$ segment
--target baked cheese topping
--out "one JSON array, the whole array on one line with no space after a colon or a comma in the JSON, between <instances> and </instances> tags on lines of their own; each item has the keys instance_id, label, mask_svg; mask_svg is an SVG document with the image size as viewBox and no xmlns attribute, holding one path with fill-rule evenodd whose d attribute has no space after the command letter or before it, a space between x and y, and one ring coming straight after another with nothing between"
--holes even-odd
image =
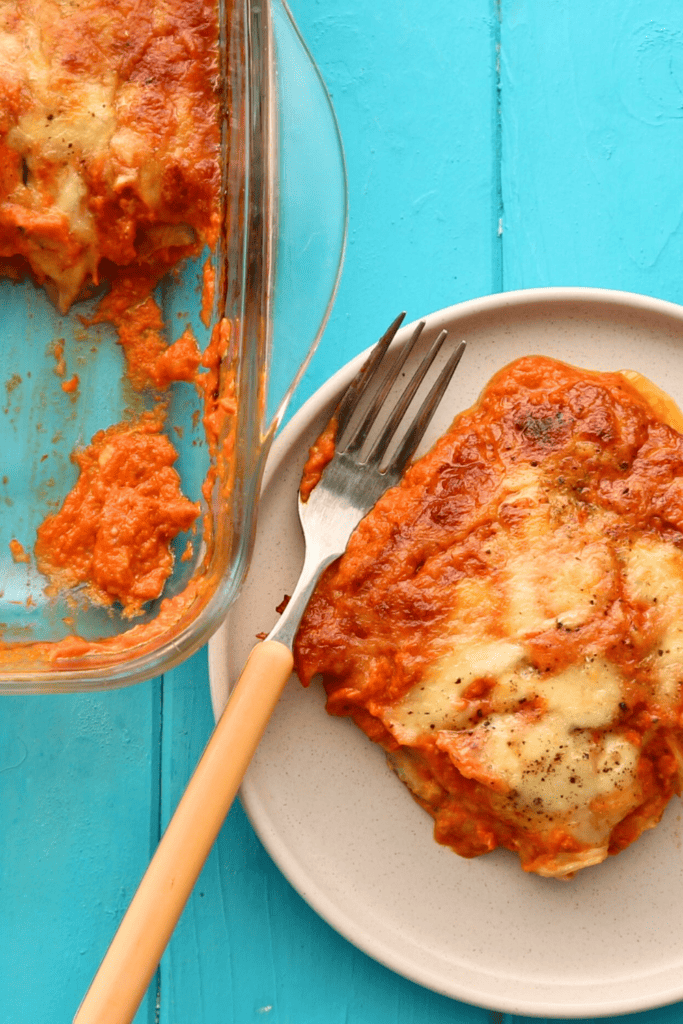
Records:
<instances>
[{"instance_id":1,"label":"baked cheese topping","mask_svg":"<svg viewBox=\"0 0 683 1024\"><path fill-rule=\"evenodd\" d=\"M215 94L217 70L217 19L215 2L173 4L166 0L151 0L143 6L132 0L0 0L0 191L0 260L24 260L36 278L54 291L59 307L65 311L90 281L97 283L103 259L122 267L143 263L162 271L216 238L218 216L215 203L219 178L218 123Z\"/></svg>"},{"instance_id":2,"label":"baked cheese topping","mask_svg":"<svg viewBox=\"0 0 683 1024\"><path fill-rule=\"evenodd\" d=\"M296 643L296 667L304 683L322 672L331 713L351 715L371 737L384 745L399 775L434 818L436 838L468 857L502 845L519 853L524 869L561 878L619 851L656 822L680 783L683 695L683 438L657 416L642 395L624 376L582 371L538 356L513 363L495 377L474 409L461 415L435 449L416 464L359 527L342 559L328 570L304 618Z\"/></svg>"}]
</instances>

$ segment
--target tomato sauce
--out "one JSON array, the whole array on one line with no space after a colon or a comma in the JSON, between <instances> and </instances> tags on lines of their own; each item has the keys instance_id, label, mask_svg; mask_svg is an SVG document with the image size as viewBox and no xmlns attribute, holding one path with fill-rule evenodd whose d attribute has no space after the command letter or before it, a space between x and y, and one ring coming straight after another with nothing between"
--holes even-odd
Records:
<instances>
[{"instance_id":1,"label":"tomato sauce","mask_svg":"<svg viewBox=\"0 0 683 1024\"><path fill-rule=\"evenodd\" d=\"M87 447L72 456L79 469L78 481L58 511L39 526L35 552L38 568L59 588L83 586L91 600L104 605L117 601L122 607L124 617L132 617L140 612L144 604L160 596L173 564L171 543L178 534L191 528L199 513L199 506L182 496L179 477L173 466L177 456L174 448L163 433L160 419L150 415L141 418L137 423L116 425L98 433Z\"/></svg>"}]
</instances>

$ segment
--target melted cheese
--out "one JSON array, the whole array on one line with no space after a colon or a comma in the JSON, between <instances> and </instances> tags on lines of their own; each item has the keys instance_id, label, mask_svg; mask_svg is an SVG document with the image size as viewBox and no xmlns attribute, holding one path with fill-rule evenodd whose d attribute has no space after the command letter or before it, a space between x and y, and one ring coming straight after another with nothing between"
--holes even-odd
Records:
<instances>
[{"instance_id":1,"label":"melted cheese","mask_svg":"<svg viewBox=\"0 0 683 1024\"><path fill-rule=\"evenodd\" d=\"M538 833L551 832L561 823L576 840L593 848L540 872L561 875L606 858L611 830L642 799L637 774L640 749L622 733L610 729L626 702L625 679L608 657L587 651L584 659L553 673L536 671L531 665L527 639L548 630L574 630L605 612L615 595L620 562L628 598L667 610L659 618L654 669L660 695L679 701L683 687L683 554L670 543L643 537L631 546L612 543L608 531L615 518L606 513L587 516L565 495L549 489L540 469L525 468L504 480L499 519L503 524L488 540L489 563L497 569L475 583L465 580L454 590L456 608L435 660L430 663L418 684L384 712L383 721L399 742L408 748L431 736L463 775L507 795L509 814L534 823ZM395 758L403 777L423 794L430 793L429 781L405 758ZM487 713L484 722L476 701L467 700L467 689L480 680L487 682Z\"/></svg>"},{"instance_id":2,"label":"melted cheese","mask_svg":"<svg viewBox=\"0 0 683 1024\"><path fill-rule=\"evenodd\" d=\"M605 611L614 595L618 562L626 557L625 584L631 598L667 608L657 636L656 672L661 694L679 697L683 660L683 556L669 542L642 540L625 551L610 542L606 528L613 521L610 515L585 516L567 497L542 486L541 470L527 470L506 481L499 519L507 526L496 531L487 548L492 565L499 567L475 587L465 580L457 589L457 609L439 646L443 651L428 667L417 685L383 713L383 721L399 742L408 747L431 735L461 773L509 796L509 813L535 822L539 832L551 832L561 822L576 840L594 847L588 862L597 863L607 855L609 836L616 823L639 803L641 796L637 775L639 748L609 726L617 719L626 694L623 675L607 657L587 651L583 659L556 672L538 672L531 664L527 639L548 630L574 630ZM487 681L487 715L483 722L477 702L467 699L467 689L479 680ZM496 610L505 609L503 622Z\"/></svg>"},{"instance_id":3,"label":"melted cheese","mask_svg":"<svg viewBox=\"0 0 683 1024\"><path fill-rule=\"evenodd\" d=\"M552 827L557 823L557 815L571 812L573 834L586 841L595 839L595 830L590 824L590 806L600 796L636 789L637 748L623 737L606 731L596 744L592 730L604 730L618 716L619 704L623 697L621 676L614 666L603 659L590 659L549 677L530 668L503 675L492 691L491 700L496 710L484 722L463 734L468 738L466 771L475 778L477 763L488 780L496 779L506 791L513 793L516 807L552 816ZM509 708L540 700L541 714L530 716L510 713ZM444 749L453 749L450 736L441 741ZM463 763L455 752L456 763L463 771Z\"/></svg>"},{"instance_id":4,"label":"melted cheese","mask_svg":"<svg viewBox=\"0 0 683 1024\"><path fill-rule=\"evenodd\" d=\"M185 227L173 242L193 252L198 238L213 243L218 209L211 208L218 182L218 129L214 84L218 42L206 29L216 22L217 5L208 0L170 12L164 0L152 0L141 8L134 0L21 0L0 0L0 162L14 156L14 180L7 179L5 195L0 187L0 257L23 256L41 281L46 278L56 290L58 304L63 311L78 297L88 279L96 280L102 259L128 266L141 254L147 260L155 247L154 226Z\"/></svg>"},{"instance_id":5,"label":"melted cheese","mask_svg":"<svg viewBox=\"0 0 683 1024\"><path fill-rule=\"evenodd\" d=\"M564 715L554 711L529 724L515 715L497 715L465 736L471 741L465 758L453 744L447 732L439 742L451 754L456 764L465 775L476 778L480 775L490 784L495 778L513 798L516 807L546 818L546 827L555 828L560 817L568 815L573 834L584 841L607 838L614 822L601 821L597 830L590 823L591 804L599 797L624 791L628 797L635 787L638 756L637 747L615 734L606 733L597 746L587 732L571 730Z\"/></svg>"},{"instance_id":6,"label":"melted cheese","mask_svg":"<svg viewBox=\"0 0 683 1024\"><path fill-rule=\"evenodd\" d=\"M584 841L595 841L596 833L590 810L592 802L603 796L636 792L637 748L621 736L606 729L618 715L623 695L623 680L617 668L604 658L591 658L550 676L535 670L527 663L523 646L502 641L496 644L467 647L445 660L386 714L385 721L401 743L410 745L428 730L442 733L436 743L451 754L457 767L469 777L481 778L514 795L515 807L543 816L552 815L552 828L557 822L557 815L571 813L572 834ZM486 719L473 727L477 710L461 698L468 686L481 677L493 683L488 698L493 709ZM514 713L534 702L542 711L533 717ZM593 730L607 730L597 745L592 736ZM615 823L603 821L604 835ZM456 738L450 731L454 729L462 730ZM623 801L617 801L621 815Z\"/></svg>"},{"instance_id":7,"label":"melted cheese","mask_svg":"<svg viewBox=\"0 0 683 1024\"><path fill-rule=\"evenodd\" d=\"M25 82L32 87L33 105L18 118L16 126L7 135L10 146L28 157L29 169L40 158L76 167L79 157L91 158L106 155L116 124L116 114L114 104L115 88L113 82L75 81L66 96L53 91L50 66L41 51L29 45Z\"/></svg>"},{"instance_id":8,"label":"melted cheese","mask_svg":"<svg viewBox=\"0 0 683 1024\"><path fill-rule=\"evenodd\" d=\"M519 664L526 657L522 645L501 641L492 641L488 643L475 643L462 646L445 656L425 674L424 678L399 701L385 713L385 720L391 730L402 743L412 743L425 731L449 729L468 724L472 710L462 700L463 694L474 681L481 678L498 678Z\"/></svg>"},{"instance_id":9,"label":"melted cheese","mask_svg":"<svg viewBox=\"0 0 683 1024\"><path fill-rule=\"evenodd\" d=\"M527 469L506 480L499 519L508 525L488 541L491 562L499 571L487 575L488 601L465 581L456 591L457 612L449 622L453 637L441 640L446 651L429 665L419 683L384 713L384 722L401 743L414 744L425 733L471 728L479 711L476 702L465 700L467 688L480 679L492 685L486 697L494 712L470 733L485 775L515 792L518 805L555 812L587 807L594 798L625 789L625 772L634 770L634 750L616 735L609 740L623 770L606 771L585 730L605 729L617 716L624 696L622 675L606 657L590 656L555 673L540 673L532 668L525 638L547 630L576 628L604 610L615 583L614 553L604 532L605 517L581 517L579 509L565 497L542 487L541 469ZM530 706L539 703L544 713L533 721L510 712ZM504 637L500 638L501 624L495 609L505 608ZM573 831L586 837L586 820ZM443 749L453 749L449 740Z\"/></svg>"},{"instance_id":10,"label":"melted cheese","mask_svg":"<svg viewBox=\"0 0 683 1024\"><path fill-rule=\"evenodd\" d=\"M638 539L628 550L625 557L625 577L626 591L631 600L641 602L650 608L656 627L653 633L653 644L649 662L659 698L672 707L678 707L683 689L683 553L671 543L650 537Z\"/></svg>"},{"instance_id":11,"label":"melted cheese","mask_svg":"<svg viewBox=\"0 0 683 1024\"><path fill-rule=\"evenodd\" d=\"M595 612L596 603L604 603L612 576L612 556L603 532L604 518L583 522L578 508L564 495L549 491L539 468L534 474L533 487L527 483L523 491L508 497L499 507L502 519L513 517L511 526L500 538L501 590L507 617L506 630L510 635L518 636L547 629L558 623L563 626L575 627L588 620Z\"/></svg>"},{"instance_id":12,"label":"melted cheese","mask_svg":"<svg viewBox=\"0 0 683 1024\"><path fill-rule=\"evenodd\" d=\"M671 543L650 537L640 537L635 540L625 553L625 583L630 597L647 604L661 603L664 612L675 616L683 603L681 591L681 582L683 578L683 554Z\"/></svg>"},{"instance_id":13,"label":"melted cheese","mask_svg":"<svg viewBox=\"0 0 683 1024\"><path fill-rule=\"evenodd\" d=\"M69 257L46 245L44 237L36 236L37 246L33 254L33 266L58 285L60 305L64 308L75 298L88 276L94 276L99 261L98 242L94 219L89 206L89 188L85 172L88 161L105 159L116 124L114 76L102 72L102 78L66 76L50 47L48 4L26 11L28 15L22 22L23 33L20 69L22 89L31 95L31 103L20 114L6 136L7 145L21 156L23 163L23 183L17 185L11 198L16 203L31 208L42 193L42 203L51 201L54 211L63 214L65 231L81 244L79 251Z\"/></svg>"}]
</instances>

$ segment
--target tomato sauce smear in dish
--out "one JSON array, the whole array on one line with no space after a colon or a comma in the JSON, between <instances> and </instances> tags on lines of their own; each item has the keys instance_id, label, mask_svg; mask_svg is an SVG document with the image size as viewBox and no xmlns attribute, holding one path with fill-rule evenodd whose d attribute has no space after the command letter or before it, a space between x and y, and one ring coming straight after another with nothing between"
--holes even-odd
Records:
<instances>
[{"instance_id":1,"label":"tomato sauce smear in dish","mask_svg":"<svg viewBox=\"0 0 683 1024\"><path fill-rule=\"evenodd\" d=\"M81 587L95 604L109 605L118 602L126 619L140 613L144 605L160 596L173 567L172 541L178 534L191 528L199 515L199 506L182 495L179 476L173 465L177 457L174 447L162 432L162 420L150 413L134 423L119 424L97 433L88 446L72 455L79 469L78 480L58 511L45 519L38 530L35 552L38 567L57 590Z\"/></svg>"}]
</instances>

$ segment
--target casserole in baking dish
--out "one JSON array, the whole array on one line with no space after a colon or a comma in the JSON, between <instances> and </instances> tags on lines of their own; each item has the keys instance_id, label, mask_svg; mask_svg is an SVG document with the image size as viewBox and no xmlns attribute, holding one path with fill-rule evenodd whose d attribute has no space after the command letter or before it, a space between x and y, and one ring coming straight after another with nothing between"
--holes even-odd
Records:
<instances>
[{"instance_id":1,"label":"casserole in baking dish","mask_svg":"<svg viewBox=\"0 0 683 1024\"><path fill-rule=\"evenodd\" d=\"M5 378L0 475L5 513L1 527L0 691L104 687L128 683L159 673L193 652L212 634L237 590L249 556L262 462L287 398L327 319L342 259L346 206L344 170L336 124L324 88L284 5L199 1L179 6L156 0L140 17L135 4L85 0L65 6L49 0L30 0L24 6L0 2L0 48L5 54L0 128L3 174L0 184L0 298L4 319ZM311 285L303 312L296 287L303 274Z\"/></svg>"}]
</instances>

